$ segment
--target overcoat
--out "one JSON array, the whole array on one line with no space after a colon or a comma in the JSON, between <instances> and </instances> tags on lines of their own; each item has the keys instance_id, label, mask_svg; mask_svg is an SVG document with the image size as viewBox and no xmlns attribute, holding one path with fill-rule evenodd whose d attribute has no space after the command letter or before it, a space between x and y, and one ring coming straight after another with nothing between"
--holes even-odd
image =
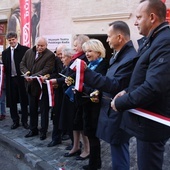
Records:
<instances>
[{"instance_id":1,"label":"overcoat","mask_svg":"<svg viewBox=\"0 0 170 170\"><path fill-rule=\"evenodd\" d=\"M95 136L98 122L99 112L100 114L101 102L101 98L102 92L99 92L99 102L97 103L92 102L90 99L86 99L82 100L83 110L83 130L85 135L88 136ZM108 61L105 59L103 59L99 64L93 71L94 71L103 75L103 77L106 73L108 68ZM89 94L93 92L97 89L94 89L88 86L87 87L85 83L84 86L83 91L86 94L91 95ZM82 95L84 95L83 92ZM81 101L81 99L78 100Z\"/></svg>"},{"instance_id":2,"label":"overcoat","mask_svg":"<svg viewBox=\"0 0 170 170\"><path fill-rule=\"evenodd\" d=\"M115 104L118 110L123 110L127 109L140 107L146 110L165 116L170 117L170 29L169 24L165 22L160 25L151 32L150 34L140 46L138 54L139 59L133 72L127 93L123 96L117 99ZM123 121L122 128L139 139L152 142L156 142L170 138L170 127L153 121L143 117L135 115L127 111L123 115Z\"/></svg>"},{"instance_id":3,"label":"overcoat","mask_svg":"<svg viewBox=\"0 0 170 170\"><path fill-rule=\"evenodd\" d=\"M127 88L129 83L130 79L136 60L137 60L136 55L137 54L135 49L132 43L132 41L128 41L124 46L119 52L116 57L114 62L112 63L107 71L106 76L103 76L88 69L86 69L85 74L85 83L93 87L102 91L103 91L102 96L101 106L100 113L98 121L98 125L96 134L98 138L102 139L107 142L111 144L118 144L130 137L126 134L120 129L120 125L122 117L122 113L116 112L111 108L111 100L117 93L125 88Z\"/></svg>"},{"instance_id":4,"label":"overcoat","mask_svg":"<svg viewBox=\"0 0 170 170\"><path fill-rule=\"evenodd\" d=\"M30 71L30 76L40 76L40 75L44 76L44 75L52 73L53 67L54 69L55 60L55 56L53 52L48 49L45 49L45 52L44 50L41 56L39 56L35 61L36 51L36 47L34 46L33 48L28 50L25 54L20 64L21 73L22 71L24 74L28 71ZM33 82L27 82L26 85L27 92L34 96L40 95L41 91L41 88L37 80L33 80Z\"/></svg>"}]
</instances>

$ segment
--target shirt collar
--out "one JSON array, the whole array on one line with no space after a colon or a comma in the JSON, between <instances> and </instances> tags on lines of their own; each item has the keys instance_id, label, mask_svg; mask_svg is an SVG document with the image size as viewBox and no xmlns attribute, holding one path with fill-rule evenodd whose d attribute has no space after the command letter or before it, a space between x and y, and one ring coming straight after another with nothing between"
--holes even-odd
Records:
<instances>
[{"instance_id":1,"label":"shirt collar","mask_svg":"<svg viewBox=\"0 0 170 170\"><path fill-rule=\"evenodd\" d=\"M16 49L18 45L18 44L14 47L10 47L11 51L13 49Z\"/></svg>"}]
</instances>

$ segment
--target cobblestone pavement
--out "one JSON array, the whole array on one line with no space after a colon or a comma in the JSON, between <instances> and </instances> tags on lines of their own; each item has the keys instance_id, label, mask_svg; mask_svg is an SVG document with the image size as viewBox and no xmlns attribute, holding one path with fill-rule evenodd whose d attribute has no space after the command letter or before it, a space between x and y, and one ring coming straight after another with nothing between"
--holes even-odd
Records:
<instances>
[{"instance_id":1,"label":"cobblestone pavement","mask_svg":"<svg viewBox=\"0 0 170 170\"><path fill-rule=\"evenodd\" d=\"M10 127L12 123L12 121L9 115L9 111L8 111L6 119L2 121L0 121L0 143L6 144L9 147L18 151L19 154L24 157L24 159L32 164L32 166L42 170L61 170L62 168L66 170L81 170L83 165L86 165L88 162L88 160L79 161L75 160L75 157L66 158L63 156L66 151L64 148L70 144L70 140L64 141L59 145L52 147L47 147L47 145L51 140L52 124L51 120L50 122L48 131L47 135L47 139L41 141L38 136L33 137L29 138L24 138L24 136L29 132L21 126L15 130L11 130ZM109 146L106 142L102 141L101 142L102 165L102 166L101 170L111 170L111 163L110 148ZM136 141L133 137L130 141L130 145L131 165L130 170L137 170L136 161ZM164 163L163 170L170 170L170 140L169 140L166 145L165 152L165 158Z\"/></svg>"}]
</instances>

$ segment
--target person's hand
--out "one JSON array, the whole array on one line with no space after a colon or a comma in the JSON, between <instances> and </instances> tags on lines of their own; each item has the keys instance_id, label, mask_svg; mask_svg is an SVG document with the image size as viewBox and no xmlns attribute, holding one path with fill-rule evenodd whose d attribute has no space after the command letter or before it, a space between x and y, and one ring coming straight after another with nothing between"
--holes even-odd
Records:
<instances>
[{"instance_id":1,"label":"person's hand","mask_svg":"<svg viewBox=\"0 0 170 170\"><path fill-rule=\"evenodd\" d=\"M48 79L49 79L50 75L48 74L45 75L40 77L43 83Z\"/></svg>"},{"instance_id":2,"label":"person's hand","mask_svg":"<svg viewBox=\"0 0 170 170\"><path fill-rule=\"evenodd\" d=\"M27 80L25 81L29 82L33 81L33 78L31 78L28 76L24 78Z\"/></svg>"},{"instance_id":3,"label":"person's hand","mask_svg":"<svg viewBox=\"0 0 170 170\"><path fill-rule=\"evenodd\" d=\"M97 90L93 91L90 95L91 98L90 98L92 102L97 103L99 102L99 92L100 91Z\"/></svg>"},{"instance_id":4,"label":"person's hand","mask_svg":"<svg viewBox=\"0 0 170 170\"><path fill-rule=\"evenodd\" d=\"M74 79L68 76L69 77L65 78L65 82L67 85L68 86L72 85L73 83L74 85Z\"/></svg>"},{"instance_id":5,"label":"person's hand","mask_svg":"<svg viewBox=\"0 0 170 170\"><path fill-rule=\"evenodd\" d=\"M117 111L117 109L115 105L115 100L119 97L124 96L122 95L126 94L126 91L124 90L120 92L119 92L114 98L111 102L111 106L113 110Z\"/></svg>"}]
</instances>

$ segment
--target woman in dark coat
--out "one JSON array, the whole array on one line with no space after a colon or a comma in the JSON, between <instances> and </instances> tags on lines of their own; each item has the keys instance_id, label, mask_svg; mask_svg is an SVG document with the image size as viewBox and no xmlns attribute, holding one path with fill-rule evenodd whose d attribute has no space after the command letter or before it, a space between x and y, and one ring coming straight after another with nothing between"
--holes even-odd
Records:
<instances>
[{"instance_id":1,"label":"woman in dark coat","mask_svg":"<svg viewBox=\"0 0 170 170\"><path fill-rule=\"evenodd\" d=\"M100 92L88 87L89 86L84 85L84 90L86 94L94 94L96 98L92 98L85 100L87 101L83 103L83 112L84 130L84 134L88 136L90 147L90 151L89 164L84 166L83 165L83 169L94 170L96 170L101 167L100 147L100 142L99 138L96 137L96 132L98 120L99 113L100 111L100 107L101 103L100 103L99 99L101 95ZM105 55L105 50L102 43L98 40L96 39L92 39L83 44L83 48L86 53L86 56L89 62L88 66L90 69L103 75L105 75L108 67L108 62L104 59Z\"/></svg>"}]
</instances>

